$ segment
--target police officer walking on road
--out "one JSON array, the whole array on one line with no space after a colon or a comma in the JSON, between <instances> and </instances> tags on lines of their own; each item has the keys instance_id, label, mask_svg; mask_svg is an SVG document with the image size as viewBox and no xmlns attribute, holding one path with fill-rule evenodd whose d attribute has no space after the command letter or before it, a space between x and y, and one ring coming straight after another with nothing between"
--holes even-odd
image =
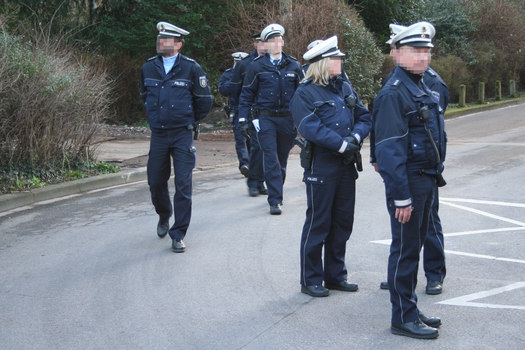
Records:
<instances>
[{"instance_id":1,"label":"police officer walking on road","mask_svg":"<svg viewBox=\"0 0 525 350\"><path fill-rule=\"evenodd\" d=\"M239 171L247 178L249 174L249 151L246 138L240 130L237 116L238 114L238 105L235 101L237 97L234 96L231 82L232 80L233 70L240 61L248 56L248 54L244 52L236 52L232 54L234 61L234 65L232 68L228 68L219 78L218 85L219 92L224 96L228 97L228 105L227 110L234 135L236 152L239 163Z\"/></svg>"},{"instance_id":2,"label":"police officer walking on road","mask_svg":"<svg viewBox=\"0 0 525 350\"><path fill-rule=\"evenodd\" d=\"M355 186L358 175L356 167L360 168L360 144L368 135L371 127L370 114L348 81L342 77L342 59L345 55L339 50L337 37L333 36L311 48L303 56L310 64L305 77L293 97L291 103L291 112L298 131L306 141L302 142L301 165L305 168L303 180L306 184L307 204L306 220L303 227L300 251L301 261L301 292L316 297L329 296L329 289L351 292L358 291L358 284L347 283L347 270L345 264L346 243L352 233L355 202ZM310 157L304 160L306 149ZM322 256L324 247L324 269Z\"/></svg>"},{"instance_id":3,"label":"police officer walking on road","mask_svg":"<svg viewBox=\"0 0 525 350\"><path fill-rule=\"evenodd\" d=\"M435 30L431 23L419 22L401 31L392 38L392 43L397 49L397 64L394 70L374 101L373 124L375 135L375 153L378 169L385 183L387 207L390 217L392 240L388 265L388 282L392 307L391 330L393 334L424 339L436 338L439 334L437 328L442 324L438 317L425 317L417 307L416 285L420 251L426 237L435 188L442 172L445 149L444 118L439 102L425 84L422 77L430 62L430 53Z\"/></svg>"},{"instance_id":4,"label":"police officer walking on road","mask_svg":"<svg viewBox=\"0 0 525 350\"><path fill-rule=\"evenodd\" d=\"M423 263L427 284L425 290L426 293L432 295L440 294L442 291L442 287L446 272L444 245L444 238L441 223L438 212L439 210L439 183L435 190L427 235L424 243L423 258ZM432 68L428 67L423 76L423 81L437 99L444 115L450 99L450 93L448 87L441 77ZM404 25L390 24L391 33L391 37L386 43L391 46L390 56L396 64L398 51L395 45L392 45L392 38L401 31L407 29ZM371 162L377 172L377 166L374 153L375 149L373 142L375 138L372 130L371 135L371 145L370 150ZM380 283L380 289L389 289L388 282L385 281ZM388 81L389 75L385 80Z\"/></svg>"},{"instance_id":5,"label":"police officer walking on road","mask_svg":"<svg viewBox=\"0 0 525 350\"><path fill-rule=\"evenodd\" d=\"M285 180L288 155L294 143L296 131L289 109L289 103L303 75L300 65L296 59L283 53L282 48L284 44L283 36L285 32L284 28L278 24L270 24L261 33L262 40L266 42L268 53L255 59L248 67L245 77L239 103L239 118L249 120L252 107L255 113L252 122L256 130L259 143L263 151L263 158L264 174L268 191L268 202L270 206L270 215L280 215L283 198L283 185Z\"/></svg>"},{"instance_id":6,"label":"police officer walking on road","mask_svg":"<svg viewBox=\"0 0 525 350\"><path fill-rule=\"evenodd\" d=\"M198 122L204 118L211 109L212 99L206 75L197 62L182 55L180 51L184 43L184 38L189 32L166 22L160 22L156 25L159 32L157 39L157 56L151 58L142 66L140 85L141 96L146 110L151 131L151 138L147 172L152 201L159 218L156 234L162 239L169 233L172 240L172 251L179 253L184 252L186 247L183 241L190 223L192 203L192 172L196 162L193 131ZM170 156L172 158L175 177L175 191L173 207L172 206L168 188L168 182L171 172ZM170 229L169 220L174 212L175 221Z\"/></svg>"},{"instance_id":7,"label":"police officer walking on road","mask_svg":"<svg viewBox=\"0 0 525 350\"><path fill-rule=\"evenodd\" d=\"M232 92L230 96L231 100L232 108L235 112L235 117L238 127L250 141L249 154L249 169L247 181L248 192L251 197L255 197L260 194L267 195L268 191L264 184L263 155L257 138L255 129L248 119L239 119L238 106L244 78L248 67L252 63L254 59L266 53L265 43L261 39L261 32L252 35L254 48L249 56L240 61L233 69L231 86Z\"/></svg>"}]
</instances>

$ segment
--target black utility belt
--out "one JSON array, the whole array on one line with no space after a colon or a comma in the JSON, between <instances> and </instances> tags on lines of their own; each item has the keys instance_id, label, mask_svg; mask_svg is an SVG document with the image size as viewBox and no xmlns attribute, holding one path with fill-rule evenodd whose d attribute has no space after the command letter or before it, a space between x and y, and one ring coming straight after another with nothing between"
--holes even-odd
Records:
<instances>
[{"instance_id":1,"label":"black utility belt","mask_svg":"<svg viewBox=\"0 0 525 350\"><path fill-rule=\"evenodd\" d=\"M287 111L285 112L280 112L274 111L276 112L265 110L260 110L256 112L258 116L266 116L285 117L290 117L291 115L291 113Z\"/></svg>"}]
</instances>

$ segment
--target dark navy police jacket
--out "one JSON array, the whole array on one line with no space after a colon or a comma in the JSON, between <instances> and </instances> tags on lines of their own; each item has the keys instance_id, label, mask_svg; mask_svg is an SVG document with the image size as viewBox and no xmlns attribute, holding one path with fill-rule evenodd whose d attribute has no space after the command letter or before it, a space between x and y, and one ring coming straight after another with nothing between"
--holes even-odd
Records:
<instances>
[{"instance_id":1,"label":"dark navy police jacket","mask_svg":"<svg viewBox=\"0 0 525 350\"><path fill-rule=\"evenodd\" d=\"M336 152L341 148L344 138L358 133L360 140L364 140L368 135L371 128L370 114L348 81L339 77L331 80L329 85L325 86L313 84L308 80L301 84L294 94L291 104L291 112L299 133L307 140L316 145L315 152L324 151L332 153ZM354 108L350 108L345 102L345 97L353 94L356 99L356 104Z\"/></svg>"},{"instance_id":2,"label":"dark navy police jacket","mask_svg":"<svg viewBox=\"0 0 525 350\"><path fill-rule=\"evenodd\" d=\"M140 85L140 92L146 111L151 129L168 129L188 126L204 118L210 111L212 104L212 98L206 75L197 62L179 53L173 68L165 74L161 55L151 58L142 66Z\"/></svg>"},{"instance_id":3,"label":"dark navy police jacket","mask_svg":"<svg viewBox=\"0 0 525 350\"><path fill-rule=\"evenodd\" d=\"M232 108L232 103L231 99L232 89L231 81L233 72L232 68L227 68L220 77L218 83L218 89L220 93L221 94L229 98L228 103L230 108Z\"/></svg>"},{"instance_id":4,"label":"dark navy police jacket","mask_svg":"<svg viewBox=\"0 0 525 350\"><path fill-rule=\"evenodd\" d=\"M434 97L436 97L442 110L443 114L444 114L448 106L450 99L450 92L448 87L444 81L438 73L431 68L429 66L423 75L423 80L425 84L431 91ZM370 163L376 163L375 152L375 136L372 128L370 135ZM384 81L385 84L388 81L395 70L392 70L387 76ZM446 140L446 130L445 133L445 142ZM443 160L444 162L444 155Z\"/></svg>"},{"instance_id":5,"label":"dark navy police jacket","mask_svg":"<svg viewBox=\"0 0 525 350\"><path fill-rule=\"evenodd\" d=\"M230 87L231 91L230 98L230 106L233 110L238 111L239 100L242 89L243 82L248 66L254 59L258 57L257 49L254 49L249 55L236 64L232 71L232 74Z\"/></svg>"},{"instance_id":6,"label":"dark navy police jacket","mask_svg":"<svg viewBox=\"0 0 525 350\"><path fill-rule=\"evenodd\" d=\"M405 207L411 204L411 195L408 182L408 174L424 174L433 175L442 173L446 146L446 140L444 130L444 117L439 102L422 81L418 84L412 80L411 75L397 65L394 70L374 101L373 120L373 127L375 134L375 154L380 173L385 183L387 197L393 199L396 207ZM440 162L437 162L437 157L420 115L420 111L423 107L428 108L430 117L427 124L439 152Z\"/></svg>"},{"instance_id":7,"label":"dark navy police jacket","mask_svg":"<svg viewBox=\"0 0 525 350\"><path fill-rule=\"evenodd\" d=\"M257 112L265 111L269 113L282 114L289 113L289 103L303 76L302 70L300 65L296 59L283 53L279 66L274 66L270 60L269 54L255 58L251 64L249 64L244 80L242 90L239 101L239 118L244 118L249 121L250 109L253 107Z\"/></svg>"}]
</instances>

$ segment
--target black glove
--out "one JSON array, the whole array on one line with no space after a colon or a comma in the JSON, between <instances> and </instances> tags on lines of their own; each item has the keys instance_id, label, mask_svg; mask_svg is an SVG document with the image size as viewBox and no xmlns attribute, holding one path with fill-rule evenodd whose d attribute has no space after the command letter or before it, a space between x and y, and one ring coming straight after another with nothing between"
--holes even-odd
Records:
<instances>
[{"instance_id":1,"label":"black glove","mask_svg":"<svg viewBox=\"0 0 525 350\"><path fill-rule=\"evenodd\" d=\"M249 131L250 123L249 121L244 118L239 118L238 122L238 126L241 133L245 138L249 138L250 137L248 131Z\"/></svg>"},{"instance_id":2,"label":"black glove","mask_svg":"<svg viewBox=\"0 0 525 350\"><path fill-rule=\"evenodd\" d=\"M346 148L345 149L342 154L345 164L349 164L355 161L356 159L356 153L359 152L360 148L359 143L356 138L352 137L354 136L350 136L343 139L343 140L347 142Z\"/></svg>"}]
</instances>

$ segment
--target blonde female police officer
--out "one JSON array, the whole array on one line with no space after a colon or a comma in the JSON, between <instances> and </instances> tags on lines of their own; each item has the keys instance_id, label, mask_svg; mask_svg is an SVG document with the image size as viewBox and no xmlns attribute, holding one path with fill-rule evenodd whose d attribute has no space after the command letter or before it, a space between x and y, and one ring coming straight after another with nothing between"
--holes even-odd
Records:
<instances>
[{"instance_id":1,"label":"blonde female police officer","mask_svg":"<svg viewBox=\"0 0 525 350\"><path fill-rule=\"evenodd\" d=\"M147 167L147 172L152 201L159 218L156 234L162 239L169 233L172 240L172 248L174 252L180 253L185 251L185 245L183 241L190 223L192 202L192 173L196 160L193 139L192 125L205 117L211 109L212 99L206 75L197 62L179 53L184 41L184 37L190 33L167 22L158 22L157 27L159 32L157 40L157 51L159 55L149 59L142 67L140 85L141 96L146 110L151 131L150 149ZM175 186L174 207L172 208L168 187L168 181L170 177L170 157L172 158L175 177ZM174 212L175 223L169 228L169 220Z\"/></svg>"},{"instance_id":2,"label":"blonde female police officer","mask_svg":"<svg viewBox=\"0 0 525 350\"><path fill-rule=\"evenodd\" d=\"M430 62L430 52L435 29L429 22L418 22L401 31L392 38L392 45L396 46L396 67L374 101L373 119L375 136L375 155L379 172L384 180L387 204L390 219L392 239L388 264L388 282L392 307L391 332L395 334L424 339L436 338L439 334L437 328L442 323L438 317L426 317L419 311L415 292L420 251L426 236L432 203L438 179L443 169L445 150L444 117L439 102L423 81L423 75Z\"/></svg>"},{"instance_id":3,"label":"blonde female police officer","mask_svg":"<svg viewBox=\"0 0 525 350\"><path fill-rule=\"evenodd\" d=\"M306 184L307 202L306 220L303 227L300 251L301 263L301 292L316 297L328 296L330 289L352 292L359 288L356 284L348 283L345 262L346 243L352 233L355 198L355 185L357 174L354 164L359 145L368 134L371 127L370 115L348 81L342 77L342 58L344 54L337 47L337 37L334 36L319 43L304 54L304 59L310 62L306 75L293 97L291 103L291 112L299 133L313 145L313 156L310 164L306 166L303 180ZM321 257L324 245L324 266Z\"/></svg>"},{"instance_id":4,"label":"blonde female police officer","mask_svg":"<svg viewBox=\"0 0 525 350\"><path fill-rule=\"evenodd\" d=\"M286 175L286 169L289 153L294 143L296 132L289 108L290 101L303 76L300 64L295 58L282 53L284 29L280 24L272 24L263 29L261 36L262 40L266 42L267 53L254 59L248 67L245 77L239 102L239 120L252 120L257 132L257 137L263 153L263 161L264 175L268 191L268 202L270 206L270 215L280 215L283 198L283 186ZM254 117L250 118L250 109L254 110Z\"/></svg>"}]
</instances>

